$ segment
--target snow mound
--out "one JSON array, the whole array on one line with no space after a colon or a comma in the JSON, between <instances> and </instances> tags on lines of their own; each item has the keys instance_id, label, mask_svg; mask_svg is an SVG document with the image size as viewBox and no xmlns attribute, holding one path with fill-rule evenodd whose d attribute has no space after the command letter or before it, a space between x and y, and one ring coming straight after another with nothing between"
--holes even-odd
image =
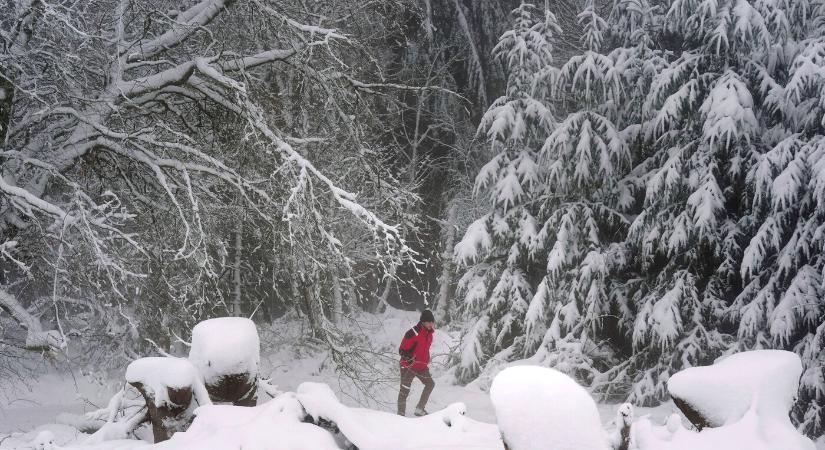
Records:
<instances>
[{"instance_id":1,"label":"snow mound","mask_svg":"<svg viewBox=\"0 0 825 450\"><path fill-rule=\"evenodd\" d=\"M750 409L754 408L760 417L773 416L786 419L794 401L802 371L802 365L799 357L795 353L779 350L758 350L731 355L710 366L690 368L674 374L667 383L671 397L685 401L702 416L709 426L716 427L735 422L743 418Z\"/></svg>"},{"instance_id":2,"label":"snow mound","mask_svg":"<svg viewBox=\"0 0 825 450\"><path fill-rule=\"evenodd\" d=\"M217 382L224 375L245 373L257 375L260 359L260 342L256 326L250 319L237 317L225 317L206 320L199 323L192 329L192 344L189 355L190 360L200 372L205 383L210 384Z\"/></svg>"},{"instance_id":3,"label":"snow mound","mask_svg":"<svg viewBox=\"0 0 825 450\"><path fill-rule=\"evenodd\" d=\"M159 407L170 403L167 388L177 389L192 388L195 395L200 404L209 403L209 397L204 388L197 369L187 359L168 357L146 357L135 360L128 365L125 376L126 381L131 384L141 383L145 391L153 396L155 405Z\"/></svg>"},{"instance_id":4,"label":"snow mound","mask_svg":"<svg viewBox=\"0 0 825 450\"><path fill-rule=\"evenodd\" d=\"M493 381L490 392L498 423L503 438L511 450L607 450L607 438L601 425L600 418L596 405L589 393L568 376L554 369L532 366L515 366L501 371Z\"/></svg>"}]
</instances>

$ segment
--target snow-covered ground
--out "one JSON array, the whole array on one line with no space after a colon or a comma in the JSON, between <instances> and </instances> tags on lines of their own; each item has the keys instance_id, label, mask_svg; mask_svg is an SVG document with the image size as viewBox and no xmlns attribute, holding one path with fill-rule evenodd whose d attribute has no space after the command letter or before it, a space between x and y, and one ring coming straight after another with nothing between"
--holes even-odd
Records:
<instances>
[{"instance_id":1,"label":"snow-covered ground","mask_svg":"<svg viewBox=\"0 0 825 450\"><path fill-rule=\"evenodd\" d=\"M390 430L399 429L398 418L393 417L398 386L397 345L406 329L417 322L417 313L395 312L378 316L364 315L350 319L346 324L342 342L347 342L347 349L340 357L349 359L348 374L357 374L360 380L354 381L345 374L337 373L330 354L319 345L305 338L305 331L292 324L299 322L284 319L261 331L261 346L260 374L282 391L297 392L299 396L313 383L323 383L330 387L333 395L361 422L367 423L370 429ZM111 380L93 380L77 375L51 373L33 381L28 389L5 394L14 401L0 403L0 448L27 448L40 431L49 430L54 434L56 443L62 445L78 441L86 436L67 424L77 420L79 414L104 407L110 396L122 387L124 374L114 374ZM453 384L452 375L446 368L446 361L458 346L457 333L437 329L432 350L433 360L431 367L436 383L427 409L436 417L455 417L455 403L465 404L469 426L483 434L494 428L483 425L496 423L496 413L488 392L478 385L466 387ZM651 424L664 424L676 409L671 402L655 408L636 408L635 418L648 417ZM612 429L618 405L598 404L597 408L603 427ZM423 386L415 381L407 406L415 403ZM264 394L259 394L259 406L270 399ZM818 448L825 449L825 440L820 440ZM423 426L423 422L403 422ZM215 409L219 417L224 409Z\"/></svg>"}]
</instances>

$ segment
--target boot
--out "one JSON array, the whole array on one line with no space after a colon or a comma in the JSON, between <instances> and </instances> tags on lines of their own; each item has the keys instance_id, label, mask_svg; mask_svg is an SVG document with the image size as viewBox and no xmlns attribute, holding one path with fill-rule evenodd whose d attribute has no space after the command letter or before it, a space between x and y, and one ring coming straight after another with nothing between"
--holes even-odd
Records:
<instances>
[{"instance_id":1,"label":"boot","mask_svg":"<svg viewBox=\"0 0 825 450\"><path fill-rule=\"evenodd\" d=\"M425 409L418 407L417 406L414 412L414 415L418 417L424 416L428 415L428 413Z\"/></svg>"}]
</instances>

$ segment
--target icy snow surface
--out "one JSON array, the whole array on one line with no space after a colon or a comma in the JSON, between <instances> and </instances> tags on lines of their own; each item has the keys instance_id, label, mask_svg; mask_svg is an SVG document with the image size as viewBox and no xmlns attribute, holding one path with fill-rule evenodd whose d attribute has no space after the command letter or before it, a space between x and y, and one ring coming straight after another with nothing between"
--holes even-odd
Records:
<instances>
[{"instance_id":1,"label":"icy snow surface","mask_svg":"<svg viewBox=\"0 0 825 450\"><path fill-rule=\"evenodd\" d=\"M237 317L226 317L207 320L199 323L192 329L192 344L189 355L190 360L199 370L206 384L211 384L223 375L244 373L257 374L260 360L260 344L256 326L250 319Z\"/></svg>"},{"instance_id":2,"label":"icy snow surface","mask_svg":"<svg viewBox=\"0 0 825 450\"><path fill-rule=\"evenodd\" d=\"M514 366L501 371L493 381L490 392L501 432L511 450L607 450L607 439L601 424L597 407L589 393L568 376L553 369L534 366Z\"/></svg>"}]
</instances>

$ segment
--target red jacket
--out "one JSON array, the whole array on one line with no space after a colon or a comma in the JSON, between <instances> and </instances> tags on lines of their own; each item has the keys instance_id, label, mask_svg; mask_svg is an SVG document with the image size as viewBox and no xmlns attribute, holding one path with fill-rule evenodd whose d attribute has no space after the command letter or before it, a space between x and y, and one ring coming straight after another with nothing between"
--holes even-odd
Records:
<instances>
[{"instance_id":1,"label":"red jacket","mask_svg":"<svg viewBox=\"0 0 825 450\"><path fill-rule=\"evenodd\" d=\"M399 351L401 358L400 363L402 367L410 368L416 371L420 371L426 369L430 360L430 348L432 341L434 331L429 330L419 323L406 332L400 344Z\"/></svg>"}]
</instances>

